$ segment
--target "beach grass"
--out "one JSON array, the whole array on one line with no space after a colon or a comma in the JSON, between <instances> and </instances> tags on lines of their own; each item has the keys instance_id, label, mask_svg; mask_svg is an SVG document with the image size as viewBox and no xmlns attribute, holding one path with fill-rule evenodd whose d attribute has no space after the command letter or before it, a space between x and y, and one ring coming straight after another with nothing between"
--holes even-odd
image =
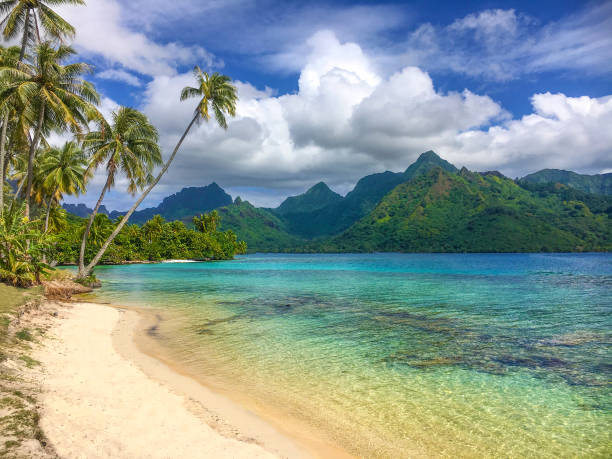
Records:
<instances>
[{"instance_id":1,"label":"beach grass","mask_svg":"<svg viewBox=\"0 0 612 459\"><path fill-rule=\"evenodd\" d=\"M22 370L36 367L40 363L28 355L30 348L29 342L36 340L36 332L25 327L15 326L15 320L20 310L29 303L42 300L42 291L41 287L29 289L20 289L0 283L0 457L28 457L32 451L29 446L34 440L44 447L46 441L39 425L39 415L36 405L36 399L38 392L36 385ZM42 453L44 458L45 450L37 448L37 453Z\"/></svg>"}]
</instances>

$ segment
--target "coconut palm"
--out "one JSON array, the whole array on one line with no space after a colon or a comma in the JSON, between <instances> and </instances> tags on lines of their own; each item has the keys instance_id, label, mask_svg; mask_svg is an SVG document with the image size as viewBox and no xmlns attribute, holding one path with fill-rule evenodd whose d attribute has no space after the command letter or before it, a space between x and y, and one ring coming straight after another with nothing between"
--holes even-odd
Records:
<instances>
[{"instance_id":1,"label":"coconut palm","mask_svg":"<svg viewBox=\"0 0 612 459\"><path fill-rule=\"evenodd\" d=\"M99 97L92 84L82 79L82 74L89 70L89 65L82 63L61 64L75 54L72 48L63 45L56 49L46 42L37 47L32 62L24 62L16 68L5 67L0 70L0 114L16 99L22 107L22 116L34 126L29 148L25 203L25 216L29 218L35 155L41 138L51 128L63 130L68 129L77 134L81 134L91 119L100 116L94 106L99 102Z\"/></svg>"},{"instance_id":2,"label":"coconut palm","mask_svg":"<svg viewBox=\"0 0 612 459\"><path fill-rule=\"evenodd\" d=\"M88 159L82 150L76 143L71 141L64 144L62 148L49 148L44 151L40 160L39 170L43 189L47 191L44 195L47 199L45 203L47 208L45 218L44 231L47 231L49 227L49 218L53 202L59 203L65 194L73 195L77 195L85 191L85 184L88 177Z\"/></svg>"},{"instance_id":3,"label":"coconut palm","mask_svg":"<svg viewBox=\"0 0 612 459\"><path fill-rule=\"evenodd\" d=\"M195 110L194 115L183 134L174 148L171 155L158 174L122 219L85 269L79 269L77 278L84 278L88 276L104 254L106 250L134 212L167 171L186 137L195 123L202 121L209 122L211 110L218 125L227 130L226 114L235 117L237 97L236 89L229 77L215 72L211 76L196 66L193 71L197 83L197 87L186 87L181 91L180 101L192 98L200 98Z\"/></svg>"},{"instance_id":4,"label":"coconut palm","mask_svg":"<svg viewBox=\"0 0 612 459\"><path fill-rule=\"evenodd\" d=\"M6 150L8 131L9 120L15 112L15 106L7 105L4 113L1 117L2 121L2 126L0 129L0 172L1 176L0 183L0 215L3 211L4 205L4 188L6 169ZM11 47L5 48L0 46L0 67L15 67L18 60L19 48L15 47Z\"/></svg>"},{"instance_id":5,"label":"coconut palm","mask_svg":"<svg viewBox=\"0 0 612 459\"><path fill-rule=\"evenodd\" d=\"M85 0L5 0L0 2L0 14L3 18L0 24L3 28L2 33L5 40L15 39L21 33L21 47L19 61L23 60L28 44L42 42L40 34L41 29L47 34L49 38L61 40L65 37L72 37L75 33L74 27L67 22L48 6L65 4L84 5Z\"/></svg>"},{"instance_id":6,"label":"coconut palm","mask_svg":"<svg viewBox=\"0 0 612 459\"><path fill-rule=\"evenodd\" d=\"M67 218L67 211L60 206L56 206L51 208L49 213L48 220L48 233L52 234L56 234L66 229L68 223Z\"/></svg>"},{"instance_id":7,"label":"coconut palm","mask_svg":"<svg viewBox=\"0 0 612 459\"><path fill-rule=\"evenodd\" d=\"M98 121L99 129L86 135L83 143L85 148L91 153L91 170L105 164L107 179L102 189L98 200L91 214L82 238L79 259L79 268L84 270L84 259L87 240L91 226L97 214L106 193L114 184L118 173L128 178L128 191L133 194L151 182L153 168L163 162L158 144L158 132L145 115L134 109L127 107L120 107L117 111L113 112L111 125L102 118Z\"/></svg>"},{"instance_id":8,"label":"coconut palm","mask_svg":"<svg viewBox=\"0 0 612 459\"><path fill-rule=\"evenodd\" d=\"M93 247L98 248L100 247L113 229L113 223L106 214L99 214L95 216L93 224L90 227L90 233L88 237L88 241Z\"/></svg>"},{"instance_id":9,"label":"coconut palm","mask_svg":"<svg viewBox=\"0 0 612 459\"><path fill-rule=\"evenodd\" d=\"M163 227L165 223L165 219L160 215L156 215L144 224L141 229L143 233L147 239L150 244L163 233Z\"/></svg>"}]
</instances>

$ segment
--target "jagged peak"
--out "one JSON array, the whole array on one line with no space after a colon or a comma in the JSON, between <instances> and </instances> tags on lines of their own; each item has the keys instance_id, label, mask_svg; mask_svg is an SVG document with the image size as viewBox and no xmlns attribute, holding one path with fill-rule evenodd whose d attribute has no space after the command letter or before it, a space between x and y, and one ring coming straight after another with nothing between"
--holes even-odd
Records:
<instances>
[{"instance_id":1,"label":"jagged peak","mask_svg":"<svg viewBox=\"0 0 612 459\"><path fill-rule=\"evenodd\" d=\"M308 193L316 191L318 192L323 191L329 191L334 192L330 188L325 182L321 181L311 187L305 192Z\"/></svg>"},{"instance_id":2,"label":"jagged peak","mask_svg":"<svg viewBox=\"0 0 612 459\"><path fill-rule=\"evenodd\" d=\"M432 150L428 150L428 151L421 153L416 161L417 162L421 161L442 160L442 158Z\"/></svg>"},{"instance_id":3,"label":"jagged peak","mask_svg":"<svg viewBox=\"0 0 612 459\"><path fill-rule=\"evenodd\" d=\"M434 151L430 150L421 154L416 161L405 170L404 175L407 179L411 179L417 175L424 173L432 167L440 167L445 170L451 172L457 172L457 168L453 165L439 156Z\"/></svg>"}]
</instances>

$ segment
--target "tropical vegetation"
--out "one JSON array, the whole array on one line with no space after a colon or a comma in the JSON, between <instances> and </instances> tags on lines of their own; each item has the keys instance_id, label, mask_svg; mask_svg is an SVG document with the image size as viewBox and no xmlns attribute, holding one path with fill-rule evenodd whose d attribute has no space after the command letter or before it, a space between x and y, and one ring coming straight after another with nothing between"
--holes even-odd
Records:
<instances>
[{"instance_id":1,"label":"tropical vegetation","mask_svg":"<svg viewBox=\"0 0 612 459\"><path fill-rule=\"evenodd\" d=\"M0 0L0 27L5 40L19 39L20 46L0 48L0 280L20 287L39 283L42 275L58 263L73 263L78 265L77 279L89 279L97 263L156 260L169 258L226 259L247 250L232 231L219 231L219 214L203 214L189 222L166 222L162 217L153 214L140 226L127 224L128 220L170 167L183 142L195 124L213 119L221 128L227 129L227 116L235 116L237 96L236 89L227 76L194 68L195 86L183 88L179 100L198 98L194 115L167 161L163 163L157 130L143 113L131 107L118 107L107 120L98 109L100 98L94 86L86 77L92 68L78 60L75 51L64 42L75 35L75 29L52 9L61 4L85 5L84 0ZM85 193L91 178L104 173L104 183L94 209L84 219L71 215L60 207L65 196ZM140 195L128 211L112 219L102 213L104 198L120 176L127 184L127 192ZM49 144L53 134L73 137L62 145Z\"/></svg>"},{"instance_id":2,"label":"tropical vegetation","mask_svg":"<svg viewBox=\"0 0 612 459\"><path fill-rule=\"evenodd\" d=\"M495 171L478 173L458 169L432 152L426 152L404 172L388 172L370 175L359 180L354 189L342 198L335 194L324 183L319 183L302 195L288 198L276 209L255 208L247 202L240 201L220 209L223 229L231 229L248 244L250 251L286 252L362 252L367 251L422 252L475 252L612 251L612 197L601 194L593 194L556 182L534 183L527 180L512 180Z\"/></svg>"}]
</instances>

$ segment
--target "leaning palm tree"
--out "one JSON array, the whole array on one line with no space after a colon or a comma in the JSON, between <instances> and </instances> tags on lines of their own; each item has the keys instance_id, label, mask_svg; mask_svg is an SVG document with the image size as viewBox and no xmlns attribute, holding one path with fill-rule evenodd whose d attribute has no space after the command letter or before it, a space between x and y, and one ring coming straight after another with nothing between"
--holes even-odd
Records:
<instances>
[{"instance_id":1,"label":"leaning palm tree","mask_svg":"<svg viewBox=\"0 0 612 459\"><path fill-rule=\"evenodd\" d=\"M21 47L19 61L23 60L28 44L37 44L42 41L40 33L42 29L47 34L48 38L61 40L65 37L72 37L75 33L74 27L67 22L48 6L65 4L84 5L85 0L2 0L0 4L0 13L3 17L0 26L3 27L2 33L5 40L12 40L21 34Z\"/></svg>"},{"instance_id":2,"label":"leaning palm tree","mask_svg":"<svg viewBox=\"0 0 612 459\"><path fill-rule=\"evenodd\" d=\"M62 65L63 61L72 57L75 53L71 47L62 46L56 49L46 42L36 47L36 52L31 62L24 62L16 68L5 67L0 70L0 114L17 98L22 108L22 116L32 124L33 130L29 148L25 203L25 216L29 218L32 187L34 159L41 137L52 128L60 130L70 129L74 134L81 134L87 127L89 121L100 116L94 106L99 103L99 96L91 83L80 77L90 69L86 63L74 63Z\"/></svg>"},{"instance_id":3,"label":"leaning palm tree","mask_svg":"<svg viewBox=\"0 0 612 459\"><path fill-rule=\"evenodd\" d=\"M154 167L162 163L161 153L158 144L158 132L145 115L134 109L127 107L121 107L112 114L112 125L102 118L98 121L99 129L86 135L83 142L84 146L91 154L91 162L90 169L94 169L101 165L105 165L106 169L107 179L102 189L98 200L90 216L82 238L79 259L79 270L84 269L84 260L87 241L91 227L107 191L112 188L119 173L128 178L128 191L132 194L146 187L152 180L152 172Z\"/></svg>"},{"instance_id":4,"label":"leaning palm tree","mask_svg":"<svg viewBox=\"0 0 612 459\"><path fill-rule=\"evenodd\" d=\"M44 226L45 233L49 227L49 217L54 202L59 203L65 194L73 195L77 195L85 191L85 184L88 177L88 159L82 150L76 143L71 141L64 144L62 148L51 147L44 151L40 161L40 165L39 169L43 187L47 191L46 212Z\"/></svg>"},{"instance_id":5,"label":"leaning palm tree","mask_svg":"<svg viewBox=\"0 0 612 459\"><path fill-rule=\"evenodd\" d=\"M170 166L182 144L194 124L200 121L209 121L211 110L220 128L227 129L226 113L235 117L236 109L236 103L238 99L236 89L229 77L215 72L211 76L196 66L193 71L197 82L197 87L186 87L182 90L180 98L181 102L190 98L200 98L193 117L176 145L169 158L155 178L122 219L101 247L89 264L78 272L77 278L86 278L97 264L109 246L133 213L161 179Z\"/></svg>"}]
</instances>

